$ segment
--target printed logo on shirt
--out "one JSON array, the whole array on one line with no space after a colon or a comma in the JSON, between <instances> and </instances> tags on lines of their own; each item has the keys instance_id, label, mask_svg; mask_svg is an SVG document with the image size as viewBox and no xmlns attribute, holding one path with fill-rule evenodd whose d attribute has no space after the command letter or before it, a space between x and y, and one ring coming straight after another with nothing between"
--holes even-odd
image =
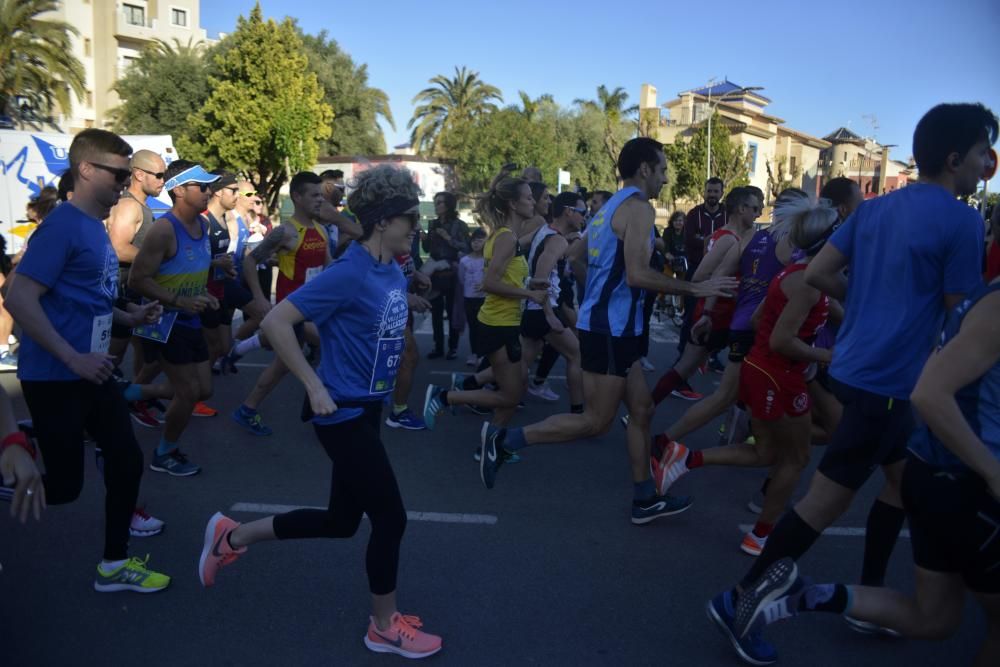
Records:
<instances>
[{"instance_id":1,"label":"printed logo on shirt","mask_svg":"<svg viewBox=\"0 0 1000 667\"><path fill-rule=\"evenodd\" d=\"M382 309L382 315L377 325L377 334L379 338L401 336L408 320L408 310L406 294L397 288L388 292L384 299Z\"/></svg>"},{"instance_id":2,"label":"printed logo on shirt","mask_svg":"<svg viewBox=\"0 0 1000 667\"><path fill-rule=\"evenodd\" d=\"M102 294L106 296L109 300L114 301L117 297L117 293L119 277L119 270L117 257L110 243L105 248L104 266L101 272L100 281L100 287Z\"/></svg>"}]
</instances>

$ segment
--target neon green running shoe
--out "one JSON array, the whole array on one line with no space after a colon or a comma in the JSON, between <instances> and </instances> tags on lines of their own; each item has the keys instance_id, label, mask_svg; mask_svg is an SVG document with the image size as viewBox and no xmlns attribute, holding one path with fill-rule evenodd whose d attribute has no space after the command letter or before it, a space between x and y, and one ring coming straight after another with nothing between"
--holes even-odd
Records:
<instances>
[{"instance_id":1,"label":"neon green running shoe","mask_svg":"<svg viewBox=\"0 0 1000 667\"><path fill-rule=\"evenodd\" d=\"M97 575L94 582L94 589L99 592L133 591L140 593L151 593L160 591L168 587L171 580L169 576L147 569L146 565L149 559L148 553L145 559L133 557L110 572L105 572L99 563L97 567Z\"/></svg>"}]
</instances>

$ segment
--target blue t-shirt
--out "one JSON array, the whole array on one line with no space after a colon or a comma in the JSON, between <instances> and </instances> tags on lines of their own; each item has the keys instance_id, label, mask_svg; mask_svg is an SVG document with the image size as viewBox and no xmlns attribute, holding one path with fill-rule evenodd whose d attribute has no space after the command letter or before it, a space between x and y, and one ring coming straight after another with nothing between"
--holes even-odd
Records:
<instances>
[{"instance_id":1,"label":"blue t-shirt","mask_svg":"<svg viewBox=\"0 0 1000 667\"><path fill-rule=\"evenodd\" d=\"M55 330L79 353L108 351L113 309L118 283L118 261L102 221L88 215L68 202L56 208L34 232L16 272L49 288L40 300L41 306ZM82 379L25 333L19 353L18 379L32 381L64 381Z\"/></svg>"},{"instance_id":2,"label":"blue t-shirt","mask_svg":"<svg viewBox=\"0 0 1000 667\"><path fill-rule=\"evenodd\" d=\"M396 262L380 263L359 243L353 241L342 255L315 278L296 290L287 297L306 319L312 321L319 330L322 354L318 373L333 400L339 405L363 402L379 402L393 391L402 356L408 312L406 279ZM313 418L314 423L333 424L355 418L362 413L361 407L340 407L333 415Z\"/></svg>"},{"instance_id":3,"label":"blue t-shirt","mask_svg":"<svg viewBox=\"0 0 1000 667\"><path fill-rule=\"evenodd\" d=\"M857 210L831 237L830 242L849 259L849 275L844 320L836 339L830 373L839 382L884 396L907 401L940 333L945 313L944 294L969 294L982 283L981 271L985 229L980 214L938 185L918 183L861 204Z\"/></svg>"}]
</instances>

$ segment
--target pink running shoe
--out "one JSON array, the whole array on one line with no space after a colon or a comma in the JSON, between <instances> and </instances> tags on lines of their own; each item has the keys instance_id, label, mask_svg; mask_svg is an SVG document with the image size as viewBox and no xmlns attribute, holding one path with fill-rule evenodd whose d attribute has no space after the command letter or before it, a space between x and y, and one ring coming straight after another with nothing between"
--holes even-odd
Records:
<instances>
[{"instance_id":1,"label":"pink running shoe","mask_svg":"<svg viewBox=\"0 0 1000 667\"><path fill-rule=\"evenodd\" d=\"M666 447L661 458L653 464L653 475L657 488L657 495L666 495L671 485L690 470L686 466L687 455L689 451L687 447L675 441L671 441Z\"/></svg>"},{"instance_id":2,"label":"pink running shoe","mask_svg":"<svg viewBox=\"0 0 1000 667\"><path fill-rule=\"evenodd\" d=\"M391 618L390 626L386 631L379 630L372 616L364 640L365 645L373 652L388 653L394 653L407 658L416 659L428 657L440 651L442 647L441 637L429 634L418 629L423 625L418 617L409 615L405 616L396 611Z\"/></svg>"},{"instance_id":3,"label":"pink running shoe","mask_svg":"<svg viewBox=\"0 0 1000 667\"><path fill-rule=\"evenodd\" d=\"M214 585L216 574L219 568L230 564L247 551L246 546L235 550L230 546L228 538L230 533L241 524L217 512L209 519L205 532L204 543L199 564L199 577L203 586L208 587Z\"/></svg>"}]
</instances>

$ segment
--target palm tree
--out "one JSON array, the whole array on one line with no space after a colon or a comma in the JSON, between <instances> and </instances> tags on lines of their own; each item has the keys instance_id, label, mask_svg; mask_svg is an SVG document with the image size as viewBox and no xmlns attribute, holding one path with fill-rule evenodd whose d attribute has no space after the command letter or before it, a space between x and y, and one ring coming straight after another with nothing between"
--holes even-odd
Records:
<instances>
[{"instance_id":1,"label":"palm tree","mask_svg":"<svg viewBox=\"0 0 1000 667\"><path fill-rule=\"evenodd\" d=\"M600 112L605 120L604 145L606 153L612 164L616 165L619 153L623 145L619 137L621 130L629 116L636 114L639 110L637 105L625 107L629 95L623 87L617 87L610 92L606 86L600 85L597 89L597 100L576 99L573 103L579 105L583 110Z\"/></svg>"},{"instance_id":2,"label":"palm tree","mask_svg":"<svg viewBox=\"0 0 1000 667\"><path fill-rule=\"evenodd\" d=\"M555 100L551 94L544 94L533 100L525 91L518 91L522 106L521 112L529 121L533 119L540 109L549 104L555 104Z\"/></svg>"},{"instance_id":3,"label":"palm tree","mask_svg":"<svg viewBox=\"0 0 1000 667\"><path fill-rule=\"evenodd\" d=\"M71 110L70 91L74 93L82 101L86 88L86 79L83 65L72 53L71 35L79 36L78 31L68 23L40 18L43 13L59 11L60 2L53 0L0 0L0 112L6 111L16 97L26 98L28 106L37 112L51 114L56 105L66 114Z\"/></svg>"},{"instance_id":4,"label":"palm tree","mask_svg":"<svg viewBox=\"0 0 1000 667\"><path fill-rule=\"evenodd\" d=\"M470 71L464 67L455 69L455 76L451 79L439 74L428 81L433 85L421 91L413 98L413 104L418 105L407 127L412 129L411 144L419 151L425 148L433 152L440 136L462 123L472 120L481 115L498 110L495 102L503 102L501 90L482 81L478 72Z\"/></svg>"}]
</instances>

